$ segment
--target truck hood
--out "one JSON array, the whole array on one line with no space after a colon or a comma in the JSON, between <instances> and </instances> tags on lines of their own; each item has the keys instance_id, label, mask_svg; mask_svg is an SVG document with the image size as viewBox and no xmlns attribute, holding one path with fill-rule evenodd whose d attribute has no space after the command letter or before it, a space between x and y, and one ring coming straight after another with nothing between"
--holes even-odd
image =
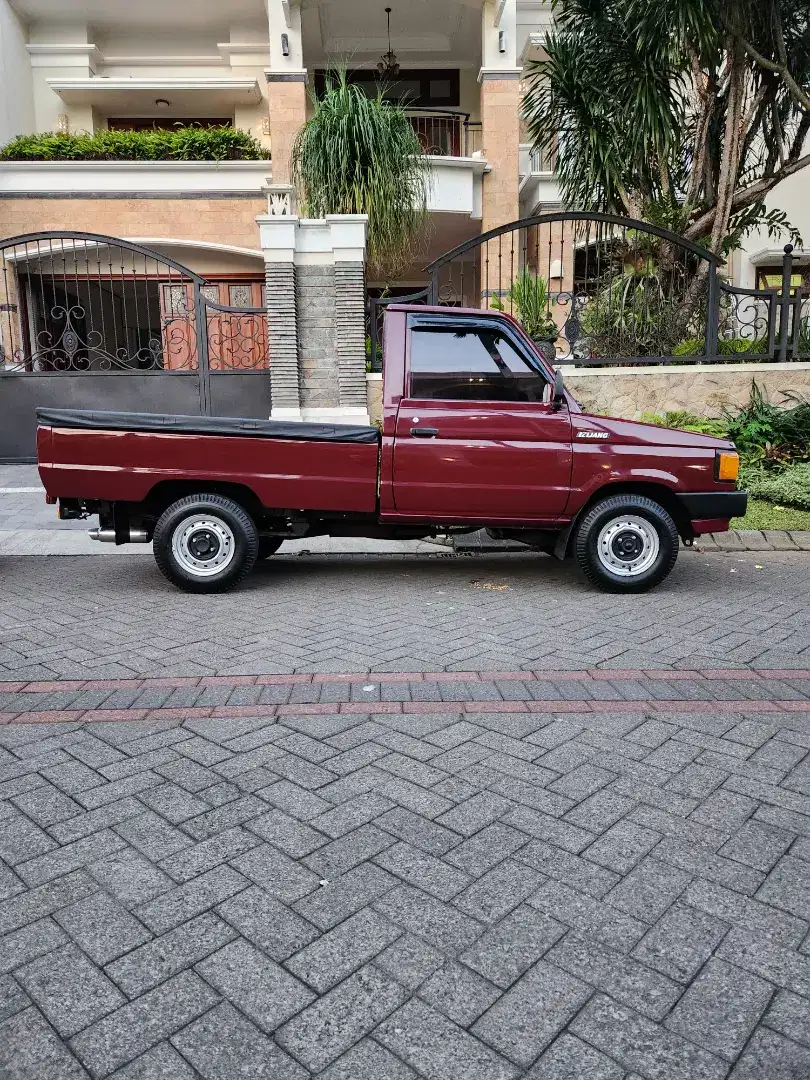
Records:
<instances>
[{"instance_id":1,"label":"truck hood","mask_svg":"<svg viewBox=\"0 0 810 1080\"><path fill-rule=\"evenodd\" d=\"M734 448L733 442L728 439L634 421L588 414L584 413L571 413L574 440L629 445L649 445L688 448L729 450Z\"/></svg>"}]
</instances>

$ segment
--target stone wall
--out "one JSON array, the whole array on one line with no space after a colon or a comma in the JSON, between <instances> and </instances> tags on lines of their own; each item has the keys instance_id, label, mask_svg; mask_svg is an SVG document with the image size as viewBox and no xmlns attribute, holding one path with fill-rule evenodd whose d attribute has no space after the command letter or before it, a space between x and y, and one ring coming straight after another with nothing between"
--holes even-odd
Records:
<instances>
[{"instance_id":1,"label":"stone wall","mask_svg":"<svg viewBox=\"0 0 810 1080\"><path fill-rule=\"evenodd\" d=\"M567 388L586 409L595 413L637 419L645 412L660 413L683 410L709 417L720 417L724 404L744 404L748 398L752 380L762 387L775 403L783 401L785 392L799 393L810 399L810 363L739 363L714 365L685 365L591 369L566 365L561 368Z\"/></svg>"},{"instance_id":2,"label":"stone wall","mask_svg":"<svg viewBox=\"0 0 810 1080\"><path fill-rule=\"evenodd\" d=\"M382 419L382 410L383 392L382 375L377 373L366 373L367 400L367 405L369 417L372 423L380 423Z\"/></svg>"},{"instance_id":3,"label":"stone wall","mask_svg":"<svg viewBox=\"0 0 810 1080\"><path fill-rule=\"evenodd\" d=\"M321 264L296 267L296 302L298 326L301 409L306 410L340 407L335 310L335 265Z\"/></svg>"}]
</instances>

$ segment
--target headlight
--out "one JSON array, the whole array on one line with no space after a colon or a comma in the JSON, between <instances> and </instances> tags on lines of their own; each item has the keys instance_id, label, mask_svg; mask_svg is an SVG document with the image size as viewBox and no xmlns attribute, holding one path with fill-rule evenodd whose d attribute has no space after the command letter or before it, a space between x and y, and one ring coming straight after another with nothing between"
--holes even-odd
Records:
<instances>
[{"instance_id":1,"label":"headlight","mask_svg":"<svg viewBox=\"0 0 810 1080\"><path fill-rule=\"evenodd\" d=\"M715 480L729 482L737 480L739 474L740 462L738 453L734 451L717 451L715 461Z\"/></svg>"}]
</instances>

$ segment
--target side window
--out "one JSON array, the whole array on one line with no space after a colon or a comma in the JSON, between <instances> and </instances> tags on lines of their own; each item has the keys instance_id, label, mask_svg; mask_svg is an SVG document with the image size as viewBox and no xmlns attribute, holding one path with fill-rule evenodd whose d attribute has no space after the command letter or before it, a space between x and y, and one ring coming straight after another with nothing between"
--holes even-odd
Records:
<instances>
[{"instance_id":1,"label":"side window","mask_svg":"<svg viewBox=\"0 0 810 1080\"><path fill-rule=\"evenodd\" d=\"M411 327L410 355L411 399L426 399L530 402L541 401L547 381L542 373L529 365L503 333L496 328L451 326L416 326Z\"/></svg>"}]
</instances>

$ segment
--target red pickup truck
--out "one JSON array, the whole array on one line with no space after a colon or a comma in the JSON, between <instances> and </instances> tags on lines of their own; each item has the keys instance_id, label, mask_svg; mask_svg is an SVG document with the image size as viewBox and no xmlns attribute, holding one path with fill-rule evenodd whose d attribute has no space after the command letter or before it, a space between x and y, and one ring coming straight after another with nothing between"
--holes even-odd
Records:
<instances>
[{"instance_id":1,"label":"red pickup truck","mask_svg":"<svg viewBox=\"0 0 810 1080\"><path fill-rule=\"evenodd\" d=\"M736 490L739 460L728 440L584 413L514 319L493 311L399 305L388 308L384 327L383 428L189 416L38 410L38 467L49 501L57 502L63 519L100 515L94 538L119 544L152 540L158 568L179 588L193 592L221 592L240 581L258 560L272 555L285 539L317 535L413 538L485 527L497 537L517 539L561 558L573 553L590 581L606 590L638 593L664 580L676 561L680 536L689 545L698 534L726 530L730 518L745 514L747 495Z\"/></svg>"}]
</instances>

